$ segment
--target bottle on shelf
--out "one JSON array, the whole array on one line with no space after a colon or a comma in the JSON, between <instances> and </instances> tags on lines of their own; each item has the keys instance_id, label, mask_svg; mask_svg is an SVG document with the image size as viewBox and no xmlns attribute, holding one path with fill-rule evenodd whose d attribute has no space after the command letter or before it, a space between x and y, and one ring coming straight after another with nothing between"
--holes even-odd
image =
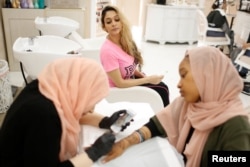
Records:
<instances>
[{"instance_id":1,"label":"bottle on shelf","mask_svg":"<svg viewBox=\"0 0 250 167\"><path fill-rule=\"evenodd\" d=\"M8 8L12 8L12 4L10 0L6 0L5 3L5 7Z\"/></svg>"},{"instance_id":2,"label":"bottle on shelf","mask_svg":"<svg viewBox=\"0 0 250 167\"><path fill-rule=\"evenodd\" d=\"M38 0L33 0L33 4L35 9L38 9L39 7Z\"/></svg>"},{"instance_id":3,"label":"bottle on shelf","mask_svg":"<svg viewBox=\"0 0 250 167\"><path fill-rule=\"evenodd\" d=\"M21 8L20 5L20 1L18 0L12 0L12 7L15 8Z\"/></svg>"},{"instance_id":4,"label":"bottle on shelf","mask_svg":"<svg viewBox=\"0 0 250 167\"><path fill-rule=\"evenodd\" d=\"M45 7L45 5L44 0L38 0L39 7L40 9L44 9Z\"/></svg>"},{"instance_id":5,"label":"bottle on shelf","mask_svg":"<svg viewBox=\"0 0 250 167\"><path fill-rule=\"evenodd\" d=\"M33 1L34 0L28 0L28 4L29 8L34 8Z\"/></svg>"},{"instance_id":6,"label":"bottle on shelf","mask_svg":"<svg viewBox=\"0 0 250 167\"><path fill-rule=\"evenodd\" d=\"M166 5L166 0L157 0L157 4L162 5Z\"/></svg>"},{"instance_id":7,"label":"bottle on shelf","mask_svg":"<svg viewBox=\"0 0 250 167\"><path fill-rule=\"evenodd\" d=\"M21 8L29 8L29 6L27 0L20 0L20 4Z\"/></svg>"}]
</instances>

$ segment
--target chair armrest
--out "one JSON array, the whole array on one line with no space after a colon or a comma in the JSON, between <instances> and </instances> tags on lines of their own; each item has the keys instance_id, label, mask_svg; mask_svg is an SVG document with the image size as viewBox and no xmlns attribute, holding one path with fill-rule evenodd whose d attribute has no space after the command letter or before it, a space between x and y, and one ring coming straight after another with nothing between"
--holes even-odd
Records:
<instances>
[{"instance_id":1,"label":"chair armrest","mask_svg":"<svg viewBox=\"0 0 250 167\"><path fill-rule=\"evenodd\" d=\"M162 100L159 94L155 91L147 87L141 86L133 86L135 87L123 88L119 88L115 87L111 88L110 89L109 95L106 98L107 101L112 103L113 102L125 101L134 102L140 102L149 103L154 111L155 112L157 112L163 109L164 107Z\"/></svg>"}]
</instances>

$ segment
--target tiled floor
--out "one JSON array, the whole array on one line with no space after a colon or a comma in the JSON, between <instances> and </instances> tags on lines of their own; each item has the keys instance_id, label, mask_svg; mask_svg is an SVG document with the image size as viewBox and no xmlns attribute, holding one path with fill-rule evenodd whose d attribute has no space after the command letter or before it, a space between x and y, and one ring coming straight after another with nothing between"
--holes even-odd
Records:
<instances>
[{"instance_id":1,"label":"tiled floor","mask_svg":"<svg viewBox=\"0 0 250 167\"><path fill-rule=\"evenodd\" d=\"M179 96L179 91L177 87L178 79L179 81L178 65L179 63L182 59L185 53L186 49L194 47L197 47L194 45L182 44L176 45L170 44L160 45L156 43L142 42L140 46L142 51L143 56L145 61L143 68L143 71L147 74L164 74L165 76L163 81L169 86L170 92L170 100L172 101L175 97ZM246 94L241 94L240 97L242 101L245 108L250 107L250 96L244 95Z\"/></svg>"},{"instance_id":2,"label":"tiled floor","mask_svg":"<svg viewBox=\"0 0 250 167\"><path fill-rule=\"evenodd\" d=\"M149 42L141 42L140 32L136 32L137 35L135 40L142 52L143 57L144 59L144 63L143 70L146 74L150 75L151 74L164 74L165 76L163 81L169 86L170 92L170 101L172 101L175 97L179 96L179 91L177 87L178 79L179 81L178 67L179 63L182 59L186 50L187 49L191 47L196 47L196 45L180 44L169 44L161 45L157 43ZM250 96L249 96L242 94L240 96L245 108L249 108L248 110L250 114ZM11 79L16 79L18 84L20 84L20 79L22 79L22 77L18 76L15 77ZM0 125L3 118L4 114L0 114Z\"/></svg>"}]
</instances>

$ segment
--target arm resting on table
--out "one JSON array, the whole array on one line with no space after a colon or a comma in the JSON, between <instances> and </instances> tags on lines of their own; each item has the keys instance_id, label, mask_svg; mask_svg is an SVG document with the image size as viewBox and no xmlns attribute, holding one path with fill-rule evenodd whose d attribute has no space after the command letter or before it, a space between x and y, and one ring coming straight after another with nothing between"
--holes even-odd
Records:
<instances>
[{"instance_id":1,"label":"arm resting on table","mask_svg":"<svg viewBox=\"0 0 250 167\"><path fill-rule=\"evenodd\" d=\"M138 130L134 132L130 135L123 139L117 142L113 147L110 153L105 157L103 161L104 163L109 161L119 156L128 148L133 145L138 144L153 137L157 136L166 137L166 134L155 115L154 117L151 118L150 121Z\"/></svg>"}]
</instances>

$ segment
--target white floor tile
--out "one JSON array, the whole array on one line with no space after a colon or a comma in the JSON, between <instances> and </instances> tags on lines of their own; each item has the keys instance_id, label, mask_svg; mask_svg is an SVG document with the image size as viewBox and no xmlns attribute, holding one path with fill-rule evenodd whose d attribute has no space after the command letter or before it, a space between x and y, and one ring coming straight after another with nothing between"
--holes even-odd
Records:
<instances>
[{"instance_id":1,"label":"white floor tile","mask_svg":"<svg viewBox=\"0 0 250 167\"><path fill-rule=\"evenodd\" d=\"M164 82L168 85L170 92L170 101L171 101L175 100L173 99L179 96L179 90L177 86L179 79L178 67L180 62L183 58L186 50L189 48L196 47L196 45L180 44L169 44L161 45L157 43L156 43L141 41L139 44L139 48L141 49L142 55L144 59L144 65L142 69L145 73L149 75L154 74L164 74L165 76L163 82ZM250 96L241 93L240 95L240 99L242 100L243 105L246 109L250 107Z\"/></svg>"},{"instance_id":2,"label":"white floor tile","mask_svg":"<svg viewBox=\"0 0 250 167\"><path fill-rule=\"evenodd\" d=\"M175 97L179 96L179 91L177 87L178 82L179 80L179 76L178 67L180 62L183 58L187 49L195 46L193 46L186 44L169 44L161 45L157 43L143 42L142 41L140 49L141 48L142 55L144 59L144 64L143 68L142 68L145 73L149 75L154 74L162 74L165 76L163 80L168 86L170 91L170 101L172 101Z\"/></svg>"}]
</instances>

